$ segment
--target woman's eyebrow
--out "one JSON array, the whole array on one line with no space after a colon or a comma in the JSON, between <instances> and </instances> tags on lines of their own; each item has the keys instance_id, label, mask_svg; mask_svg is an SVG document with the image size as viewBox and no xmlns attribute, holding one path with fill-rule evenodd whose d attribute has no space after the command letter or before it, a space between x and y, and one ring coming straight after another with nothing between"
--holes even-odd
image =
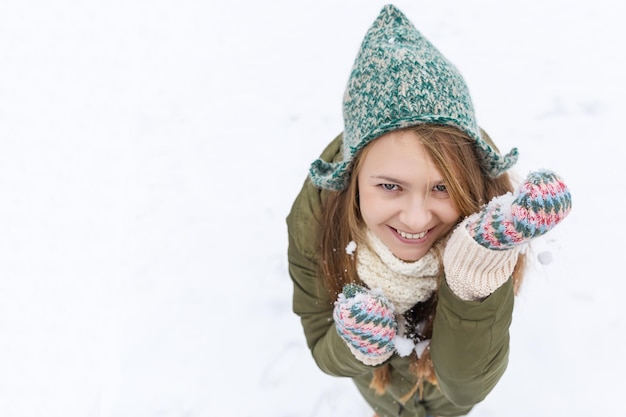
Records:
<instances>
[{"instance_id":1,"label":"woman's eyebrow","mask_svg":"<svg viewBox=\"0 0 626 417\"><path fill-rule=\"evenodd\" d=\"M369 178L380 180L382 180L391 183L393 183L404 186L406 186L409 184L407 182L391 176L385 175L374 175ZM430 185L433 186L444 184L445 184L445 180L442 178L438 178L430 181Z\"/></svg>"},{"instance_id":2,"label":"woman's eyebrow","mask_svg":"<svg viewBox=\"0 0 626 417\"><path fill-rule=\"evenodd\" d=\"M371 178L385 181L391 183L393 183L404 186L408 184L408 183L400 179L385 175L373 175L375 176L371 176Z\"/></svg>"}]
</instances>

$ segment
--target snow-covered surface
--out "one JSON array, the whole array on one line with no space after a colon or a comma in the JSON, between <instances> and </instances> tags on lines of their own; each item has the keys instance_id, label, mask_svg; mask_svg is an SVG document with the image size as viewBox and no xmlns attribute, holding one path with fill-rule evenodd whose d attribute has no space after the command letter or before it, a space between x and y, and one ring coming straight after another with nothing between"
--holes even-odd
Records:
<instances>
[{"instance_id":1,"label":"snow-covered surface","mask_svg":"<svg viewBox=\"0 0 626 417\"><path fill-rule=\"evenodd\" d=\"M291 312L291 286L287 271L285 218L310 163L341 128L341 95L361 38L385 2L356 0L272 1L137 0L133 1L2 0L0 12L0 417L176 417L180 416L321 417L372 416L350 381L321 374L311 359L297 318ZM407 0L394 3L463 71L472 92L479 120L504 152L516 145L520 150L519 177L532 169L549 168L563 175L573 193L573 212L563 224L536 244L535 252L549 252L552 263L535 262L515 306L509 369L493 393L470 414L475 417L516 416L615 416L623 414L626 330L624 304L625 225L622 216L625 142L623 130L626 27L618 0L432 1Z\"/></svg>"}]
</instances>

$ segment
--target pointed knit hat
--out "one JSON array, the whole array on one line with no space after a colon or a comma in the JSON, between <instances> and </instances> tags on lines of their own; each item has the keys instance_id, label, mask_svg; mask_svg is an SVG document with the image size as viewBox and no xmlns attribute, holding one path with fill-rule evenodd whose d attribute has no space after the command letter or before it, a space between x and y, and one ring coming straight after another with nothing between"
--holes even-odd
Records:
<instances>
[{"instance_id":1,"label":"pointed knit hat","mask_svg":"<svg viewBox=\"0 0 626 417\"><path fill-rule=\"evenodd\" d=\"M517 161L517 152L515 148L506 155L501 155L490 140L483 137L476 121L472 102L466 83L459 72L413 25L402 12L392 5L386 5L366 34L354 63L343 99L344 129L342 147L342 161L328 162L318 158L310 167L310 176L314 184L321 188L340 191L348 185L352 163L356 154L371 141L390 131L422 124L436 124L454 126L469 135L474 141L481 164L486 174L493 177L499 176Z\"/></svg>"}]
</instances>

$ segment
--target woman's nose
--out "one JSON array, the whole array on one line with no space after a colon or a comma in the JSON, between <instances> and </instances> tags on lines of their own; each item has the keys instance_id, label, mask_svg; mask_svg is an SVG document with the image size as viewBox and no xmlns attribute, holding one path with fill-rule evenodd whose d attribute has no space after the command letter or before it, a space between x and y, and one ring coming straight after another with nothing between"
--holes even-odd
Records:
<instances>
[{"instance_id":1,"label":"woman's nose","mask_svg":"<svg viewBox=\"0 0 626 417\"><path fill-rule=\"evenodd\" d=\"M426 199L422 198L417 198L408 202L402 210L400 214L400 221L407 227L406 231L414 233L421 232L427 230L432 218L432 212Z\"/></svg>"}]
</instances>

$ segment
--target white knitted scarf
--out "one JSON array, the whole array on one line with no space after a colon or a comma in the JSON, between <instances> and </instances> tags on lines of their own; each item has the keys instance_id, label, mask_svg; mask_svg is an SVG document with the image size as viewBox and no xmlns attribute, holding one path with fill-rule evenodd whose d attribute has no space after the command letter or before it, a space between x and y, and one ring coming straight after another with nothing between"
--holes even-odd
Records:
<instances>
[{"instance_id":1,"label":"white knitted scarf","mask_svg":"<svg viewBox=\"0 0 626 417\"><path fill-rule=\"evenodd\" d=\"M369 244L359 245L357 252L357 272L360 279L371 289L380 288L388 300L394 305L396 313L402 314L411 308L417 303L428 300L437 287L437 277L440 271L440 265L435 246L428 251L423 257L414 262L406 262L396 257L386 245L368 228L366 235Z\"/></svg>"}]
</instances>

